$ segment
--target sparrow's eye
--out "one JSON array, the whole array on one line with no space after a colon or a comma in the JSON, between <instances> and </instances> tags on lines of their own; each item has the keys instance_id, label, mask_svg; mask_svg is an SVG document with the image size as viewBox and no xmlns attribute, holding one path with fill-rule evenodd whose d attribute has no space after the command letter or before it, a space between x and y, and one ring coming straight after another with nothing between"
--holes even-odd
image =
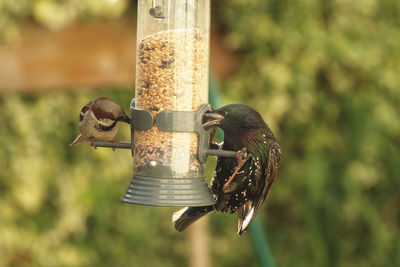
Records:
<instances>
[{"instance_id":1,"label":"sparrow's eye","mask_svg":"<svg viewBox=\"0 0 400 267\"><path fill-rule=\"evenodd\" d=\"M89 106L87 105L86 105L82 108L81 113L85 113L89 110Z\"/></svg>"}]
</instances>

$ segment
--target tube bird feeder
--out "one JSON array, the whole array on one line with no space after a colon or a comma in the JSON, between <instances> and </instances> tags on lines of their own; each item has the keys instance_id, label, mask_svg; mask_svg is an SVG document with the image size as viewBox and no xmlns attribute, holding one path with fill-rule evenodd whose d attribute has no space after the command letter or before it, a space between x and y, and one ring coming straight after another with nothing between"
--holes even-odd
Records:
<instances>
[{"instance_id":1,"label":"tube bird feeder","mask_svg":"<svg viewBox=\"0 0 400 267\"><path fill-rule=\"evenodd\" d=\"M129 203L162 206L203 206L216 203L205 181L204 172L210 133L202 128L203 114L211 109L208 103L210 0L138 0L136 75L135 98L131 103L133 168L134 175L128 188L121 200Z\"/></svg>"}]
</instances>

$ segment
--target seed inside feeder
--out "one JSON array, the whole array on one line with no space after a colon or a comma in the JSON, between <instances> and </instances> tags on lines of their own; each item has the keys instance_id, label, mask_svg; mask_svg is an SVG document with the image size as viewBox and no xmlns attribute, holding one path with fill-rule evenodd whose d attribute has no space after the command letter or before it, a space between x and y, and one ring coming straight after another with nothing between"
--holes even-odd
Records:
<instances>
[{"instance_id":1,"label":"seed inside feeder","mask_svg":"<svg viewBox=\"0 0 400 267\"><path fill-rule=\"evenodd\" d=\"M162 110L179 111L197 111L202 104L208 103L208 34L198 29L193 29L162 31L141 39L138 46L138 57L136 75L136 107L151 111L155 117ZM134 172L139 175L146 175L149 168L155 166L165 167L164 177L204 177L204 166L197 160L198 138L197 133L171 132L160 131L155 125L148 131L136 131L134 136L135 148Z\"/></svg>"}]
</instances>

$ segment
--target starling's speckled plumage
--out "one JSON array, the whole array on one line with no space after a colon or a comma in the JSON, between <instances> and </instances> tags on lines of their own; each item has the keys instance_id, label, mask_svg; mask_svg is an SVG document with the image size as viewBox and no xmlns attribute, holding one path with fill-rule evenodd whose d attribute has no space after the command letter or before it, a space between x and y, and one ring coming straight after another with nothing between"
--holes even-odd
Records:
<instances>
[{"instance_id":1,"label":"starling's speckled plumage","mask_svg":"<svg viewBox=\"0 0 400 267\"><path fill-rule=\"evenodd\" d=\"M175 228L179 231L183 231L194 222L198 219L210 213L217 212L227 212L232 213L237 212L238 218L238 234L242 234L250 225L256 216L271 188L279 166L280 156L280 148L267 124L263 120L259 113L250 107L240 104L232 104L223 107L207 115L216 119L205 123L205 125L218 125L224 132L224 142L221 148L225 150L239 151L241 157L233 158L219 157L217 163L216 170L213 179L211 188L216 200L216 204L212 206L185 208L175 213L173 217L175 224ZM232 175L234 176L230 183L229 179ZM238 167L240 161L244 164Z\"/></svg>"}]
</instances>

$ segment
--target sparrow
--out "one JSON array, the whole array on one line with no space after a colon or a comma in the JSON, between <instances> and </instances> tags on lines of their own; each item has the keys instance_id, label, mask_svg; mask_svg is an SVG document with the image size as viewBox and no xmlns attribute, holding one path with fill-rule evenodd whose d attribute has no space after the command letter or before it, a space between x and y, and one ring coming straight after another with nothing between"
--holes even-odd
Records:
<instances>
[{"instance_id":1,"label":"sparrow","mask_svg":"<svg viewBox=\"0 0 400 267\"><path fill-rule=\"evenodd\" d=\"M72 146L82 142L87 141L95 148L96 148L94 141L111 141L116 142L115 138L118 128L118 122L125 122L130 124L130 119L119 104L107 97L100 97L87 103L81 110L79 120L79 129L80 133L76 139L69 145Z\"/></svg>"},{"instance_id":2,"label":"sparrow","mask_svg":"<svg viewBox=\"0 0 400 267\"><path fill-rule=\"evenodd\" d=\"M216 204L202 207L186 207L174 213L172 219L175 224L175 229L180 232L205 215L217 212L237 213L237 233L240 235L247 230L255 218L270 191L276 177L280 161L280 147L268 125L257 111L247 105L239 104L231 104L205 114L208 121L202 124L206 128L213 129L211 136L215 135L215 127L221 128L224 133L224 140L220 147L225 150L237 151L236 157L218 157L216 168L211 184L211 190L216 200Z\"/></svg>"}]
</instances>

